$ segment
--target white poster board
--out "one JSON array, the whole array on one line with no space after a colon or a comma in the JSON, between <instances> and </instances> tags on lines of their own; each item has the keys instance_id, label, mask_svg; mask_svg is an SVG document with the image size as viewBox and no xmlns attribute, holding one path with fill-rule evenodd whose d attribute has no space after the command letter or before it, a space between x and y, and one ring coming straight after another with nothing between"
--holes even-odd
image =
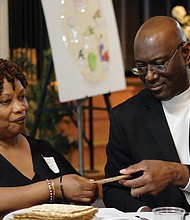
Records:
<instances>
[{"instance_id":1,"label":"white poster board","mask_svg":"<svg viewBox=\"0 0 190 220\"><path fill-rule=\"evenodd\" d=\"M8 59L9 57L9 33L8 16L8 0L0 0L0 58Z\"/></svg>"},{"instance_id":2,"label":"white poster board","mask_svg":"<svg viewBox=\"0 0 190 220\"><path fill-rule=\"evenodd\" d=\"M60 102L65 102L94 96L125 89L126 87L125 74L118 33L113 7L111 0L41 0L43 8L48 31L53 58L55 72L58 85L58 90Z\"/></svg>"}]
</instances>

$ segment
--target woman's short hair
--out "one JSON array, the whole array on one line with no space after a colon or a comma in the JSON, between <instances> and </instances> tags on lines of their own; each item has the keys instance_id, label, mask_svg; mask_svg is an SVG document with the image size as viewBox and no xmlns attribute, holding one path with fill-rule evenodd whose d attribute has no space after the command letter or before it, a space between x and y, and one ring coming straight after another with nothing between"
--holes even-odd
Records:
<instances>
[{"instance_id":1,"label":"woman's short hair","mask_svg":"<svg viewBox=\"0 0 190 220\"><path fill-rule=\"evenodd\" d=\"M24 74L22 70L17 64L10 60L5 60L7 59L0 58L0 95L2 94L4 79L6 78L8 82L10 82L12 86L13 90L15 90L15 79L19 80L23 87L26 89L26 88L28 84L27 79L26 81L26 76Z\"/></svg>"}]
</instances>

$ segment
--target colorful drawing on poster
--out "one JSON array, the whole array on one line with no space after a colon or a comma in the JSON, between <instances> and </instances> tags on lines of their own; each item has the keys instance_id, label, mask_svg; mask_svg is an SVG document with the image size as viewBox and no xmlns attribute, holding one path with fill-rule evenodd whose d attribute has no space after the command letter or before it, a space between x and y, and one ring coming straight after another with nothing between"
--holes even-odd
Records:
<instances>
[{"instance_id":1,"label":"colorful drawing on poster","mask_svg":"<svg viewBox=\"0 0 190 220\"><path fill-rule=\"evenodd\" d=\"M109 48L109 43L107 29L106 24L101 7L100 6L99 1L79 0L60 0L60 23L62 30L62 41L64 45L68 50L73 61L82 77L89 82L96 84L104 80L107 75L109 71L109 63L110 59Z\"/></svg>"}]
</instances>

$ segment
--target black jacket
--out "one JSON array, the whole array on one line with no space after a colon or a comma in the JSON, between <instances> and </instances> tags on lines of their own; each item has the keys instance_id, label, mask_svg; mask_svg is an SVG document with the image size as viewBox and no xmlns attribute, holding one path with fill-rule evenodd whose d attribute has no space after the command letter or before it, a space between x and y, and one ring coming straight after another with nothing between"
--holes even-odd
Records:
<instances>
[{"instance_id":1,"label":"black jacket","mask_svg":"<svg viewBox=\"0 0 190 220\"><path fill-rule=\"evenodd\" d=\"M129 99L123 103L112 109L110 117L110 130L109 141L107 147L107 163L105 167L105 175L108 177L119 175L119 170L127 167L132 164L137 163L145 159L155 159L167 161L180 162L172 136L160 101L154 98L152 94L148 89L144 89L135 96ZM114 182L103 185L103 196L104 202L107 207L114 207L122 211L135 211L142 206L148 206L152 208L160 206L175 206L184 208L188 211L190 211L190 207L186 200L182 191L177 187L172 185L168 187L157 196L145 195L135 198L130 195L130 190L117 182Z\"/></svg>"}]
</instances>

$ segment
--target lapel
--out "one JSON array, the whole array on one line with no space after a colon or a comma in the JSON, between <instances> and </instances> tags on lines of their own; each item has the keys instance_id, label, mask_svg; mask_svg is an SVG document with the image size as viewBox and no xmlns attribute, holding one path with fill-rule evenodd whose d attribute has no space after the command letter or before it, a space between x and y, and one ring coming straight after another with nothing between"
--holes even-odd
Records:
<instances>
[{"instance_id":1,"label":"lapel","mask_svg":"<svg viewBox=\"0 0 190 220\"><path fill-rule=\"evenodd\" d=\"M167 122L162 106L160 102L161 101L156 100L150 92L149 98L144 101L144 106L142 110L142 116L149 130L150 135L151 135L155 142L157 147L165 160L169 161L180 162L180 160L169 128Z\"/></svg>"}]
</instances>

